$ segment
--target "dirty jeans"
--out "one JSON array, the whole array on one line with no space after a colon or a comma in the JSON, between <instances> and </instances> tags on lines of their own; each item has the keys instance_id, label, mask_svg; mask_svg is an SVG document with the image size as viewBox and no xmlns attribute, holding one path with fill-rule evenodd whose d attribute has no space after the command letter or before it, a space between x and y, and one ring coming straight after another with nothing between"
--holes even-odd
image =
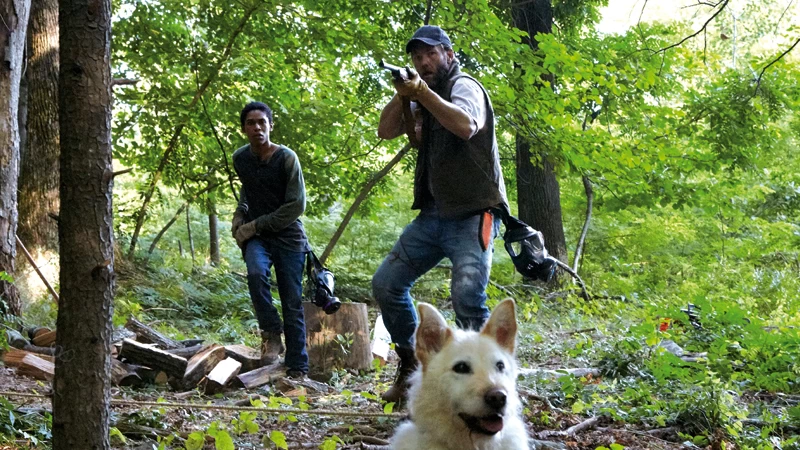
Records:
<instances>
[{"instance_id":1,"label":"dirty jeans","mask_svg":"<svg viewBox=\"0 0 800 450\"><path fill-rule=\"evenodd\" d=\"M445 257L452 261L451 296L458 327L478 330L490 315L485 303L487 297L485 292L489 279L493 249L491 243L485 252L479 244L479 230L480 214L458 220L441 219L434 210L423 210L404 230L388 256L384 260L373 277L372 282L373 295L380 307L385 325L396 346L413 349L413 337L417 321L417 315L410 294L410 290L418 278L434 267ZM495 215L491 239L496 237L499 231L500 220Z\"/></svg>"},{"instance_id":2,"label":"dirty jeans","mask_svg":"<svg viewBox=\"0 0 800 450\"><path fill-rule=\"evenodd\" d=\"M282 249L270 241L257 236L247 241L244 251L244 257L247 268L248 287L260 329L267 332L284 332L286 350L285 363L287 368L308 372L308 355L306 349L306 337L302 301L302 280L306 257L306 253ZM283 325L279 314L272 301L270 271L274 264L283 316Z\"/></svg>"}]
</instances>

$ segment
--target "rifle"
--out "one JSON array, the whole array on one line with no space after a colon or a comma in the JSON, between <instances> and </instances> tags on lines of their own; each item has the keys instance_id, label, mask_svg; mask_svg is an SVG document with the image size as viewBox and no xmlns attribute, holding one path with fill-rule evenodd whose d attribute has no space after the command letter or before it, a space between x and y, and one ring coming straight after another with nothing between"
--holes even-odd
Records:
<instances>
[{"instance_id":1,"label":"rifle","mask_svg":"<svg viewBox=\"0 0 800 450\"><path fill-rule=\"evenodd\" d=\"M408 73L408 69L406 68L395 66L387 63L382 59L379 64L380 68L390 71L394 79L399 81L402 80L408 80L409 78Z\"/></svg>"},{"instance_id":2,"label":"rifle","mask_svg":"<svg viewBox=\"0 0 800 450\"><path fill-rule=\"evenodd\" d=\"M403 118L406 134L409 140L410 145L415 148L420 148L420 143L416 136L415 121L410 108L410 98L401 95ZM379 67L390 72L395 81L405 81L410 78L409 73L412 69L395 66L387 63L383 59L379 63Z\"/></svg>"}]
</instances>

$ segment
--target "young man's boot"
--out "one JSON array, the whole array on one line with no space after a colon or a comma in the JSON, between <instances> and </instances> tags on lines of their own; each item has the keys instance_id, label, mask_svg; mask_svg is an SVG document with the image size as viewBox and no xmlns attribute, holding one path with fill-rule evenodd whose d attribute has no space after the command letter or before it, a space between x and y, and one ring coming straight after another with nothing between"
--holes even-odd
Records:
<instances>
[{"instance_id":1,"label":"young man's boot","mask_svg":"<svg viewBox=\"0 0 800 450\"><path fill-rule=\"evenodd\" d=\"M278 359L280 354L282 354L285 350L282 340L282 333L278 332L268 332L262 331L261 335L262 339L261 348L261 363L264 365L274 364Z\"/></svg>"},{"instance_id":2,"label":"young man's boot","mask_svg":"<svg viewBox=\"0 0 800 450\"><path fill-rule=\"evenodd\" d=\"M396 351L400 358L395 381L392 387L384 393L381 397L385 402L393 402L397 404L403 403L407 399L409 386L409 378L416 369L418 363L414 353L415 350L396 347Z\"/></svg>"}]
</instances>

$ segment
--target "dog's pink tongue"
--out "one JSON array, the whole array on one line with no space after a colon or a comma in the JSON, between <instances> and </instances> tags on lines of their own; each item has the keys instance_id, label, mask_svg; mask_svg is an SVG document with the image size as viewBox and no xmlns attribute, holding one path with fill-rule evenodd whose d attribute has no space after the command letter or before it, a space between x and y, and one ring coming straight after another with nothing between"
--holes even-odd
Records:
<instances>
[{"instance_id":1,"label":"dog's pink tongue","mask_svg":"<svg viewBox=\"0 0 800 450\"><path fill-rule=\"evenodd\" d=\"M484 418L479 421L481 427L488 431L492 433L496 433L502 430L503 426L503 419L500 417L495 417L493 418Z\"/></svg>"}]
</instances>

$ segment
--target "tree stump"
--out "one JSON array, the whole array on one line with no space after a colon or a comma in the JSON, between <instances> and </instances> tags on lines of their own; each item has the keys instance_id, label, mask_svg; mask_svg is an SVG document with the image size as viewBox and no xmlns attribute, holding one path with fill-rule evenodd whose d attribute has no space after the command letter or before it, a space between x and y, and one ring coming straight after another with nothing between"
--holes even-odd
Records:
<instances>
[{"instance_id":1,"label":"tree stump","mask_svg":"<svg viewBox=\"0 0 800 450\"><path fill-rule=\"evenodd\" d=\"M342 303L341 308L334 314L328 315L320 308L309 302L304 302L304 315L307 332L307 346L311 373L329 374L333 369L343 368L358 370L367 370L371 368L372 357L370 349L370 337L368 321L367 306L363 303Z\"/></svg>"}]
</instances>

